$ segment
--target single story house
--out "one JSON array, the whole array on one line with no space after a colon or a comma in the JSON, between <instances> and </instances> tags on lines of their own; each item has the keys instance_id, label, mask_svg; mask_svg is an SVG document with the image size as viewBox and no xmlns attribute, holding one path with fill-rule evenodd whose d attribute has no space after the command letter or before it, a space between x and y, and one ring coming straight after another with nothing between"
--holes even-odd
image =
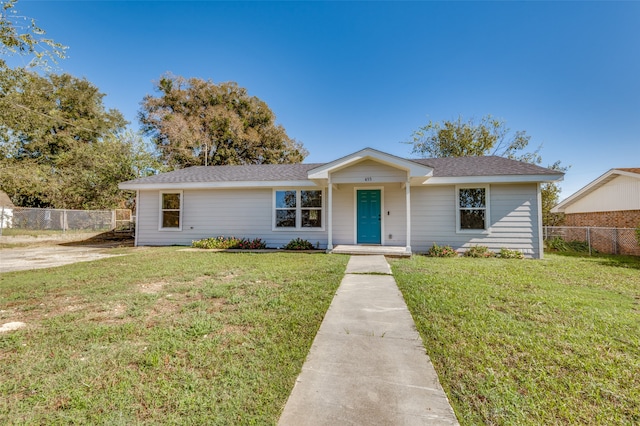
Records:
<instances>
[{"instance_id":1,"label":"single story house","mask_svg":"<svg viewBox=\"0 0 640 426\"><path fill-rule=\"evenodd\" d=\"M190 245L193 240L222 235L246 238L261 238L270 247L281 247L294 238L301 238L330 251L338 245L372 245L402 247L405 253L425 252L435 243L462 251L476 245L484 245L495 251L506 248L522 251L527 257L540 258L543 254L540 183L562 180L562 173L534 165L496 156L423 159L410 160L367 148L327 163L191 167L120 183L120 189L137 191L136 245Z\"/></svg>"},{"instance_id":2,"label":"single story house","mask_svg":"<svg viewBox=\"0 0 640 426\"><path fill-rule=\"evenodd\" d=\"M619 228L635 228L640 227L640 168L616 168L610 170L561 202L552 209L551 213L565 213L564 225L570 226Z\"/></svg>"}]
</instances>

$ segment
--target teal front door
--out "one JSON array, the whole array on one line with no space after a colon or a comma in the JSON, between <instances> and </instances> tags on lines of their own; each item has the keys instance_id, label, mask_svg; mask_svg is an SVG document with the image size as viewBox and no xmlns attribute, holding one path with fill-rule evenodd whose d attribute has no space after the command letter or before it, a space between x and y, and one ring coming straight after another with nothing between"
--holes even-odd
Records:
<instances>
[{"instance_id":1,"label":"teal front door","mask_svg":"<svg viewBox=\"0 0 640 426\"><path fill-rule=\"evenodd\" d=\"M357 190L357 244L381 244L381 190Z\"/></svg>"}]
</instances>

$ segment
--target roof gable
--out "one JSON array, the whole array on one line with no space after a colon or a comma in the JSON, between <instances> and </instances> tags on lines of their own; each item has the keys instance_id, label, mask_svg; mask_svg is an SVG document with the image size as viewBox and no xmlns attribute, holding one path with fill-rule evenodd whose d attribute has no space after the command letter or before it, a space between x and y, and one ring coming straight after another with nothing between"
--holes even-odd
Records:
<instances>
[{"instance_id":1,"label":"roof gable","mask_svg":"<svg viewBox=\"0 0 640 426\"><path fill-rule=\"evenodd\" d=\"M370 148L366 148L359 151L325 164L313 169L308 172L308 178L314 180L325 180L329 178L329 174L343 169L367 160L371 160L391 167L403 170L408 172L410 178L416 178L420 177L425 178L433 175L433 169L429 166L418 163L414 161L405 159L389 154Z\"/></svg>"},{"instance_id":2,"label":"roof gable","mask_svg":"<svg viewBox=\"0 0 640 426\"><path fill-rule=\"evenodd\" d=\"M640 168L617 168L615 169L611 169L570 196L551 209L552 213L564 212L568 207L591 194L608 183L620 176L625 176L634 179L640 180Z\"/></svg>"},{"instance_id":3,"label":"roof gable","mask_svg":"<svg viewBox=\"0 0 640 426\"><path fill-rule=\"evenodd\" d=\"M4 191L0 191L0 207L6 207L13 208L15 207L10 198Z\"/></svg>"}]
</instances>

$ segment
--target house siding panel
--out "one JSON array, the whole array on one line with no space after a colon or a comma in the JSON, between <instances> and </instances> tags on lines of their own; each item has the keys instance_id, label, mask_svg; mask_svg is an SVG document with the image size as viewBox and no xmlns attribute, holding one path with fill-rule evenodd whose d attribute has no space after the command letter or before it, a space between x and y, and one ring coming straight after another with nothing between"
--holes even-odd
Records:
<instances>
[{"instance_id":1,"label":"house siding panel","mask_svg":"<svg viewBox=\"0 0 640 426\"><path fill-rule=\"evenodd\" d=\"M412 238L411 245L414 252L426 252L434 243L451 246L457 250L463 251L475 245L484 245L495 251L499 251L503 247L521 250L528 257L540 257L539 246L539 231L537 221L537 184L502 185L494 184L490 186L490 229L483 233L456 232L456 186L412 187Z\"/></svg>"},{"instance_id":2,"label":"house siding panel","mask_svg":"<svg viewBox=\"0 0 640 426\"><path fill-rule=\"evenodd\" d=\"M322 248L326 248L327 240L326 231L294 230L272 230L273 213L273 190L268 188L261 189L184 190L183 196L182 231L158 231L159 211L159 191L140 191L139 208L138 245L190 245L193 240L217 236L235 236L239 238L261 238L270 247L281 247L294 238L303 238Z\"/></svg>"}]
</instances>

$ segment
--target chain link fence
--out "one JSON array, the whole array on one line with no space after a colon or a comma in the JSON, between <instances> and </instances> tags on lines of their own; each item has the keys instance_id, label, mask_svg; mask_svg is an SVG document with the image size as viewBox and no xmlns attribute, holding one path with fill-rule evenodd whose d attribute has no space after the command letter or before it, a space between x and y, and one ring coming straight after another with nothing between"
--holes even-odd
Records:
<instances>
[{"instance_id":1,"label":"chain link fence","mask_svg":"<svg viewBox=\"0 0 640 426\"><path fill-rule=\"evenodd\" d=\"M126 209L112 210L86 210L52 209L13 207L0 207L0 235L16 235L48 233L87 232L128 231L132 229L131 211Z\"/></svg>"},{"instance_id":2,"label":"chain link fence","mask_svg":"<svg viewBox=\"0 0 640 426\"><path fill-rule=\"evenodd\" d=\"M589 252L596 251L602 253L610 254L633 255L640 256L640 244L639 237L635 228L620 228L586 227L549 226L544 226L544 240L548 241L558 237L567 242L581 242L586 244L589 248Z\"/></svg>"}]
</instances>

